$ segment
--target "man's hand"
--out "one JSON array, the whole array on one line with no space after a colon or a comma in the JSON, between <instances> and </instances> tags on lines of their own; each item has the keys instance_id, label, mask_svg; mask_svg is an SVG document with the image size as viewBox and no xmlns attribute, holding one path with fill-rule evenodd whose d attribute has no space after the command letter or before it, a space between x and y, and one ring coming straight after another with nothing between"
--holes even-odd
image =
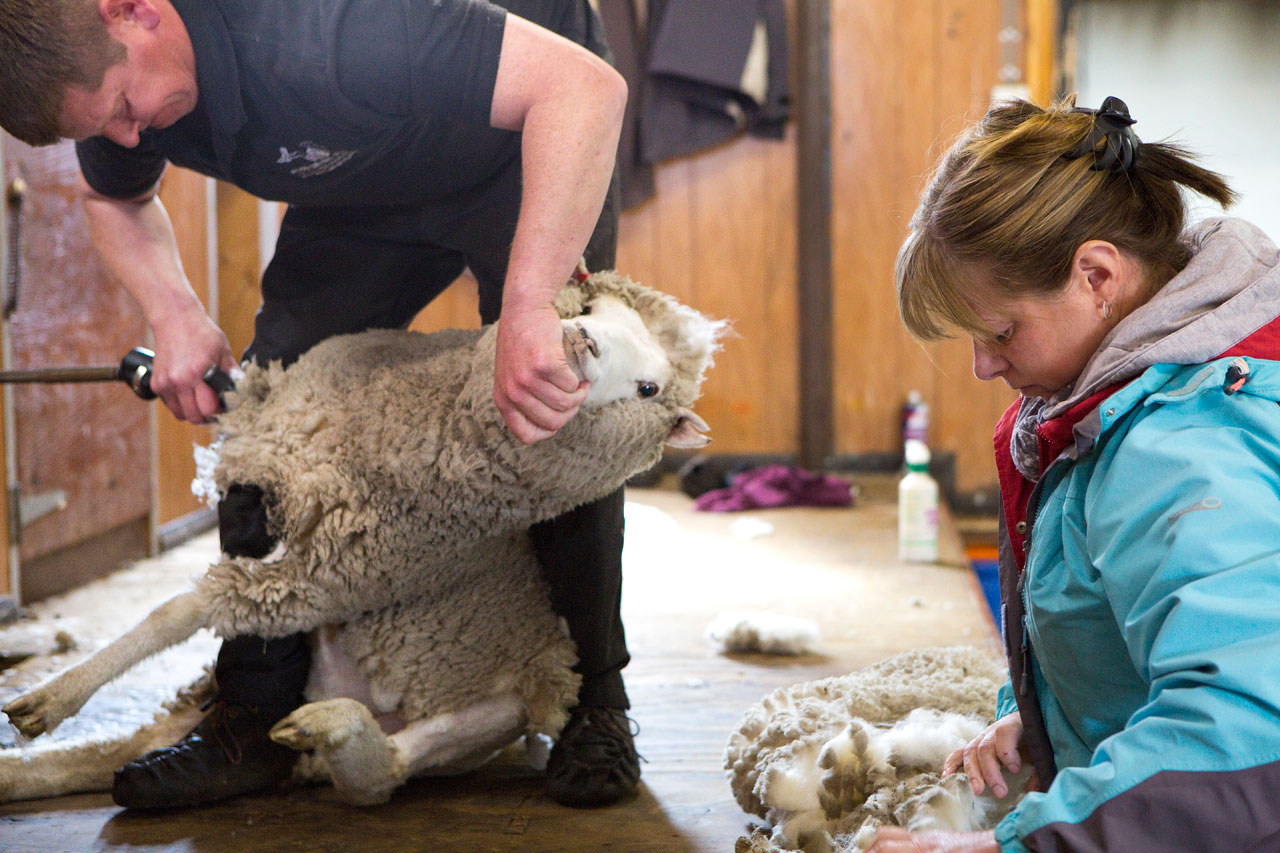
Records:
<instances>
[{"instance_id":1,"label":"man's hand","mask_svg":"<svg viewBox=\"0 0 1280 853\"><path fill-rule=\"evenodd\" d=\"M879 830L872 846L868 849L868 853L999 853L1000 849L993 832L932 832L913 834L900 827L884 827Z\"/></svg>"},{"instance_id":2,"label":"man's hand","mask_svg":"<svg viewBox=\"0 0 1280 853\"><path fill-rule=\"evenodd\" d=\"M504 303L496 341L494 400L508 427L526 445L549 437L571 419L586 396L588 383L580 381L568 365L563 348L563 332L558 314L550 304L521 309Z\"/></svg>"},{"instance_id":3,"label":"man's hand","mask_svg":"<svg viewBox=\"0 0 1280 853\"><path fill-rule=\"evenodd\" d=\"M177 418L194 423L208 423L221 408L216 394L202 379L211 366L232 374L236 365L224 333L209 318L183 272L172 224L153 187L128 200L104 196L92 189L82 176L78 183L92 240L105 266L117 278L141 308L154 337L156 355L152 370L150 386Z\"/></svg>"},{"instance_id":4,"label":"man's hand","mask_svg":"<svg viewBox=\"0 0 1280 853\"><path fill-rule=\"evenodd\" d=\"M971 788L975 795L980 795L988 784L996 797L1003 797L1009 792L1002 770L1002 766L1012 773L1018 773L1022 766L1022 757L1019 750L1023 732L1020 713L1013 712L997 720L965 746L954 751L944 762L942 773L944 777L956 772L962 767L968 775Z\"/></svg>"},{"instance_id":5,"label":"man's hand","mask_svg":"<svg viewBox=\"0 0 1280 853\"><path fill-rule=\"evenodd\" d=\"M225 335L203 311L193 310L152 322L156 353L150 386L179 420L198 424L209 423L221 409L217 394L205 383L203 377L210 367L215 366L229 374L237 367Z\"/></svg>"}]
</instances>

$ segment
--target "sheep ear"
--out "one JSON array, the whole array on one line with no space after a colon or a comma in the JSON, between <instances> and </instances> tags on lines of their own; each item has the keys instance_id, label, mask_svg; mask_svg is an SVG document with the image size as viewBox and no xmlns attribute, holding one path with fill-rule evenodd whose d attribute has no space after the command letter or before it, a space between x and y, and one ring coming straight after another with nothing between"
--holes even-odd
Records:
<instances>
[{"instance_id":1,"label":"sheep ear","mask_svg":"<svg viewBox=\"0 0 1280 853\"><path fill-rule=\"evenodd\" d=\"M666 445L683 449L692 449L704 447L710 443L711 439L705 433L709 431L709 427L703 419L690 410L682 407L675 410L679 417L665 440Z\"/></svg>"}]
</instances>

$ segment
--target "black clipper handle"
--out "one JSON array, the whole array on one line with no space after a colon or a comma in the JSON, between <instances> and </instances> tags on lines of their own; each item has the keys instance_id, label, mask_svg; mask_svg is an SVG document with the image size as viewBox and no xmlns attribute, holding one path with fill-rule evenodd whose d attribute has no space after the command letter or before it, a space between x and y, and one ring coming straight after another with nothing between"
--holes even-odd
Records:
<instances>
[{"instance_id":1,"label":"black clipper handle","mask_svg":"<svg viewBox=\"0 0 1280 853\"><path fill-rule=\"evenodd\" d=\"M154 352L146 348L136 347L128 352L121 361L117 374L118 378L125 382L138 397L145 400L155 399L158 395L149 387L154 361ZM215 366L211 366L203 376L203 380L216 392L221 404L225 393L234 389L234 382L228 374Z\"/></svg>"}]
</instances>

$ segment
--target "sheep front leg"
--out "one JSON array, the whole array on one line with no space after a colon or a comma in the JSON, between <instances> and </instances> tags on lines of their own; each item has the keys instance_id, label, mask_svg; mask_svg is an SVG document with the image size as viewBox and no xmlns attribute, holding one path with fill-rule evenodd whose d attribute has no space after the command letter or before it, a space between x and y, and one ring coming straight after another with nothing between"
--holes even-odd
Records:
<instances>
[{"instance_id":1,"label":"sheep front leg","mask_svg":"<svg viewBox=\"0 0 1280 853\"><path fill-rule=\"evenodd\" d=\"M528 721L525 705L513 692L490 697L460 710L415 721L389 738L409 762L409 775L449 775L469 771L486 763L494 753L515 741L524 731Z\"/></svg>"},{"instance_id":2,"label":"sheep front leg","mask_svg":"<svg viewBox=\"0 0 1280 853\"><path fill-rule=\"evenodd\" d=\"M407 763L395 745L381 730L367 706L351 698L338 698L305 704L271 728L270 737L277 742L300 751L313 751L318 762L329 775L337 792L351 805L373 805L386 802L393 791L403 783L407 775Z\"/></svg>"},{"instance_id":3,"label":"sheep front leg","mask_svg":"<svg viewBox=\"0 0 1280 853\"><path fill-rule=\"evenodd\" d=\"M75 714L99 688L113 680L143 660L187 639L204 626L202 601L198 593L191 591L177 596L153 610L141 623L88 658L35 690L12 701L2 708L11 722L25 737L32 738L54 730L62 721Z\"/></svg>"}]
</instances>

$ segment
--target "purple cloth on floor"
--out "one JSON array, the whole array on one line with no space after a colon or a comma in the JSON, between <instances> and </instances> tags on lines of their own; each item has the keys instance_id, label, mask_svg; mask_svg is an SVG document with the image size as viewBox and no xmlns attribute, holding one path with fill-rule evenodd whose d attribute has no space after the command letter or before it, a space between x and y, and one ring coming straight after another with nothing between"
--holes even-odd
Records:
<instances>
[{"instance_id":1,"label":"purple cloth on floor","mask_svg":"<svg viewBox=\"0 0 1280 853\"><path fill-rule=\"evenodd\" d=\"M844 507L853 503L850 483L837 477L814 473L798 467L774 464L739 473L727 487L706 492L695 499L695 508L702 511L727 512L761 508L804 505L813 506Z\"/></svg>"}]
</instances>

